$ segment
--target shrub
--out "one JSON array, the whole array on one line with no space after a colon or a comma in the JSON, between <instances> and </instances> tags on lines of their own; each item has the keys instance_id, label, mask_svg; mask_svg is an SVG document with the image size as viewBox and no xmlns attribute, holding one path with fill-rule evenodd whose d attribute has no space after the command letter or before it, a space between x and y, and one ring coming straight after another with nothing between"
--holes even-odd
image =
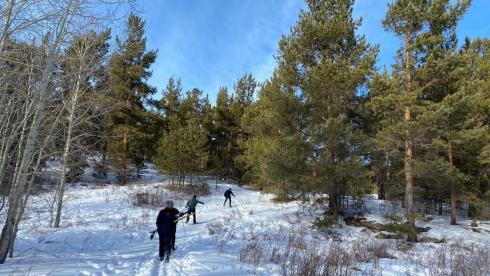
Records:
<instances>
[{"instance_id":1,"label":"shrub","mask_svg":"<svg viewBox=\"0 0 490 276\"><path fill-rule=\"evenodd\" d=\"M155 189L156 190L152 190L138 191L130 195L130 200L133 206L148 207L159 207L163 206L165 198L163 191Z\"/></svg>"},{"instance_id":2,"label":"shrub","mask_svg":"<svg viewBox=\"0 0 490 276\"><path fill-rule=\"evenodd\" d=\"M165 189L175 192L179 193L183 193L189 195L205 196L210 194L210 190L209 185L205 182L198 182L200 183L186 184L175 184L165 185Z\"/></svg>"},{"instance_id":3,"label":"shrub","mask_svg":"<svg viewBox=\"0 0 490 276\"><path fill-rule=\"evenodd\" d=\"M297 200L298 199L293 196L283 192L280 193L277 193L275 197L272 200L277 203L285 203Z\"/></svg>"},{"instance_id":4,"label":"shrub","mask_svg":"<svg viewBox=\"0 0 490 276\"><path fill-rule=\"evenodd\" d=\"M332 227L333 226L338 224L338 217L334 215L327 216L327 215L321 218L317 218L313 224L315 228L322 229L324 230Z\"/></svg>"},{"instance_id":5,"label":"shrub","mask_svg":"<svg viewBox=\"0 0 490 276\"><path fill-rule=\"evenodd\" d=\"M389 223L385 225L383 230L394 233L401 236L402 235L408 234L411 230L411 226L409 224L403 223L405 224L393 223Z\"/></svg>"},{"instance_id":6,"label":"shrub","mask_svg":"<svg viewBox=\"0 0 490 276\"><path fill-rule=\"evenodd\" d=\"M305 240L305 234L301 228L296 228L292 231L280 231L263 233L263 234L254 233L252 228L246 236L247 241L246 245L239 250L239 261L247 263L257 265L267 262L273 263L279 265L281 270L281 275L350 275L352 272L352 264L353 259L345 246L339 242L328 243L328 249L324 244L320 244L315 240Z\"/></svg>"},{"instance_id":7,"label":"shrub","mask_svg":"<svg viewBox=\"0 0 490 276\"><path fill-rule=\"evenodd\" d=\"M246 246L241 249L239 253L239 258L241 262L248 263L256 265L260 264L263 254L263 249L259 242L254 240L250 240L246 245Z\"/></svg>"},{"instance_id":8,"label":"shrub","mask_svg":"<svg viewBox=\"0 0 490 276\"><path fill-rule=\"evenodd\" d=\"M385 213L383 216L386 220L395 222L399 222L403 221L404 218L401 216L395 213L391 212L389 213Z\"/></svg>"},{"instance_id":9,"label":"shrub","mask_svg":"<svg viewBox=\"0 0 490 276\"><path fill-rule=\"evenodd\" d=\"M352 246L352 251L353 255L357 261L362 262L373 262L376 267L379 263L379 259L384 258L395 258L390 254L389 254L388 250L390 246L388 242L384 241L372 240L359 240L354 242Z\"/></svg>"},{"instance_id":10,"label":"shrub","mask_svg":"<svg viewBox=\"0 0 490 276\"><path fill-rule=\"evenodd\" d=\"M490 247L478 246L473 245L469 251L460 251L452 255L450 259L450 275L473 275L478 276L489 275L487 274L490 270Z\"/></svg>"},{"instance_id":11,"label":"shrub","mask_svg":"<svg viewBox=\"0 0 490 276\"><path fill-rule=\"evenodd\" d=\"M222 233L224 231L224 227L222 223L218 221L218 222L209 223L207 226L208 230L208 233L211 235L216 235Z\"/></svg>"},{"instance_id":12,"label":"shrub","mask_svg":"<svg viewBox=\"0 0 490 276\"><path fill-rule=\"evenodd\" d=\"M431 275L469 275L482 276L487 275L488 271L490 271L490 248L487 246L476 245L474 244L461 246L459 243L456 246L452 245L439 248L434 255L426 258L426 265L428 268Z\"/></svg>"},{"instance_id":13,"label":"shrub","mask_svg":"<svg viewBox=\"0 0 490 276\"><path fill-rule=\"evenodd\" d=\"M343 245L339 242L335 242L331 244L331 245L328 251L324 252L325 256L323 263L323 272L321 275L352 275L352 265L353 261L351 255ZM318 275L318 273L312 275Z\"/></svg>"}]
</instances>

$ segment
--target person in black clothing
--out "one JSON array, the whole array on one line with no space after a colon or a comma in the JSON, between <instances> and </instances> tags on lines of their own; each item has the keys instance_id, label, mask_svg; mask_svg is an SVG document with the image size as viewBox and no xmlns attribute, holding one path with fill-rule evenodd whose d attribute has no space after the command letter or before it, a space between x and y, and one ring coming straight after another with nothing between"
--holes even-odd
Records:
<instances>
[{"instance_id":1,"label":"person in black clothing","mask_svg":"<svg viewBox=\"0 0 490 276\"><path fill-rule=\"evenodd\" d=\"M225 197L225 201L223 205L224 206L225 206L227 201L229 200L229 207L231 207L231 198L232 194L234 198L235 197L232 191L231 192L231 188L229 188L229 189L225 191L224 195Z\"/></svg>"},{"instance_id":2,"label":"person in black clothing","mask_svg":"<svg viewBox=\"0 0 490 276\"><path fill-rule=\"evenodd\" d=\"M175 219L173 225L172 229L171 244L171 249L175 251L175 238L176 234L177 222ZM173 213L177 213L177 218L181 217L183 214L179 212L180 211L175 208L173 208L173 203L172 201L168 201L168 205L170 205L173 211Z\"/></svg>"},{"instance_id":3,"label":"person in black clothing","mask_svg":"<svg viewBox=\"0 0 490 276\"><path fill-rule=\"evenodd\" d=\"M157 229L159 236L160 245L159 246L159 251L160 261L168 262L171 251L175 242L176 223L175 221L179 216L179 211L173 207L173 201L166 201L166 207L160 211L156 221Z\"/></svg>"}]
</instances>

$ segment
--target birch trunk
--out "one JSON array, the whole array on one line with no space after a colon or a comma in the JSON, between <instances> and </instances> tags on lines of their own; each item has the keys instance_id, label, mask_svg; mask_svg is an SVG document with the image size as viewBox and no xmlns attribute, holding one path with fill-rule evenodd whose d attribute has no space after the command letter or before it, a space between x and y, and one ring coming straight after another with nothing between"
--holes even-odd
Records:
<instances>
[{"instance_id":1,"label":"birch trunk","mask_svg":"<svg viewBox=\"0 0 490 276\"><path fill-rule=\"evenodd\" d=\"M5 176L5 170L9 161L10 161L9 154L12 154L12 147L15 140L19 138L17 134L22 127L22 136L24 135L28 120L32 115L31 111L33 108L35 101L32 95L32 73L34 66L31 63L27 72L28 76L28 80L27 95L16 95L22 99L15 99L14 96L11 96L6 107L5 112L4 120L0 121L2 127L0 133L4 133L0 149L0 183L2 183ZM17 114L17 104L22 101L24 101L21 114ZM23 119L16 123L14 118L17 115ZM21 152L19 146L19 155L17 159L17 163L19 161ZM17 170L15 170L14 175L16 174ZM23 137L19 140L23 141ZM18 144L22 146L22 143Z\"/></svg>"},{"instance_id":2,"label":"birch trunk","mask_svg":"<svg viewBox=\"0 0 490 276\"><path fill-rule=\"evenodd\" d=\"M37 88L38 98L38 103L34 114L32 125L27 136L23 153L19 168L19 175L13 184L13 188L10 194L9 201L9 206L5 223L2 232L0 242L0 264L4 263L9 251L11 241L14 234L15 223L18 217L22 193L26 186L28 172L32 162L39 133L42 123L44 117L46 100L48 91L48 87L54 66L56 55L66 34L69 14L73 7L74 1L70 1L64 9L56 28L54 40L52 45L48 51L45 68L43 70L42 77Z\"/></svg>"},{"instance_id":3,"label":"birch trunk","mask_svg":"<svg viewBox=\"0 0 490 276\"><path fill-rule=\"evenodd\" d=\"M9 246L9 257L12 258L13 256L13 250L19 223L25 210L27 204L31 189L35 179L36 175L39 171L41 161L43 157L44 151L47 146L48 142L52 139L52 134L62 113L60 111L57 117L51 127L50 131L40 148L37 159L36 164L31 175L23 201L21 201L21 205L13 227L13 234L10 241Z\"/></svg>"},{"instance_id":4,"label":"birch trunk","mask_svg":"<svg viewBox=\"0 0 490 276\"><path fill-rule=\"evenodd\" d=\"M62 167L61 171L60 182L57 194L57 207L56 216L54 224L54 228L59 228L61 217L63 199L65 182L66 182L66 176L68 165L68 159L70 151L72 140L73 127L74 125L76 109L78 102L80 91L80 87L81 77L80 72L77 77L75 87L71 98L71 102L69 108L68 128L66 140L63 155Z\"/></svg>"}]
</instances>

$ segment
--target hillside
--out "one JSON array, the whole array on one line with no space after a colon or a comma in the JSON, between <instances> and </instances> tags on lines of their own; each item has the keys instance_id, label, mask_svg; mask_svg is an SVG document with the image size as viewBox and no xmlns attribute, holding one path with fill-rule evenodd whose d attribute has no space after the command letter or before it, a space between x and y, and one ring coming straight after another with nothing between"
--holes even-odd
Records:
<instances>
[{"instance_id":1,"label":"hillside","mask_svg":"<svg viewBox=\"0 0 490 276\"><path fill-rule=\"evenodd\" d=\"M209 184L211 195L199 197L205 204L197 207L197 224L178 223L176 250L168 264L158 261L158 238L151 240L148 232L155 228L155 220L160 208L155 206L134 206L135 195L147 193L163 200L172 199L178 209L182 209L189 196L164 190L165 177L159 176L154 170L146 169L140 181L124 186L85 184L81 183L68 187L66 195L67 200L60 230L49 228L49 216L47 198L41 194L34 197L21 224L15 250L15 258L9 259L0 269L1 275L278 275L304 275L308 272L329 273L336 275L402 275L442 275L454 272L469 272L473 275L483 275L489 271L490 221L473 222L460 217L460 225L448 226L447 217L433 217L429 222L417 221L417 226L431 228L420 236L443 240L441 244L432 242L409 244L400 239L375 239L376 234L363 227L348 226L344 223L326 232L312 228L314 207L297 202L274 203L272 195L225 183L219 183L216 190L213 182ZM386 202L368 198L365 202L363 216L373 223L388 223L386 213L394 214L386 206ZM223 207L223 193L228 187L232 188L236 196L233 207Z\"/></svg>"}]
</instances>

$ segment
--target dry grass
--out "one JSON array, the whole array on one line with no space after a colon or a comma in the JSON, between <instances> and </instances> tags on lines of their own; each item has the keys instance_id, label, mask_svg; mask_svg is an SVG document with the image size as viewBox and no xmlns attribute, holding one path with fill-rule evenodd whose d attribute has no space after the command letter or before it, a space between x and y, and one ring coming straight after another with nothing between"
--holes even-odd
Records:
<instances>
[{"instance_id":1,"label":"dry grass","mask_svg":"<svg viewBox=\"0 0 490 276\"><path fill-rule=\"evenodd\" d=\"M490 246L472 243L466 243L461 240L457 240L450 244L445 244L438 246L426 248L422 251L414 249L414 245L410 243L398 243L396 249L401 260L405 263L407 268L410 267L406 274L425 272L423 273L434 276L451 275L461 275L482 276L489 275L490 267Z\"/></svg>"},{"instance_id":2,"label":"dry grass","mask_svg":"<svg viewBox=\"0 0 490 276\"><path fill-rule=\"evenodd\" d=\"M259 265L265 263L273 263L279 265L282 274L286 276L293 275L305 275L309 276L324 275L350 275L352 272L353 258L346 246L339 242L335 242L329 243L328 247L324 247L314 240L306 240L304 229L297 228L288 230L284 229L278 231L270 232L259 234L253 232L247 233L247 244L239 250L239 261L255 265Z\"/></svg>"},{"instance_id":3,"label":"dry grass","mask_svg":"<svg viewBox=\"0 0 490 276\"><path fill-rule=\"evenodd\" d=\"M389 253L389 250L392 246L389 241L385 240L361 239L363 240L358 240L352 244L351 251L353 253L353 257L358 261L356 262L362 262L373 263L374 266L378 268L380 259L385 258L394 259L395 257Z\"/></svg>"},{"instance_id":4,"label":"dry grass","mask_svg":"<svg viewBox=\"0 0 490 276\"><path fill-rule=\"evenodd\" d=\"M215 222L207 224L208 233L211 235L218 235L224 232L224 227L222 223L218 221L219 222Z\"/></svg>"},{"instance_id":5,"label":"dry grass","mask_svg":"<svg viewBox=\"0 0 490 276\"><path fill-rule=\"evenodd\" d=\"M354 242L334 241L327 238L313 238L307 234L312 230L301 226L294 226L288 227L256 222L252 225L245 226L245 230L242 235L236 236L238 226L232 222L243 214L235 210L230 212L231 224L216 222L208 225L208 231L216 240L216 245L220 253L224 252L225 248L235 250L239 260L250 265L262 267L275 264L282 275L305 275L309 276L326 275L352 275L361 272L357 267L363 267L362 275L383 274L386 267L386 259L398 259L396 262L405 267L405 271L408 275L424 273L431 275L470 275L483 276L490 271L490 247L476 244L466 244L462 240L446 244L417 244L402 242L394 240L379 240L366 236ZM236 251L236 240L244 241L243 245ZM268 229L264 231L256 229Z\"/></svg>"}]
</instances>

